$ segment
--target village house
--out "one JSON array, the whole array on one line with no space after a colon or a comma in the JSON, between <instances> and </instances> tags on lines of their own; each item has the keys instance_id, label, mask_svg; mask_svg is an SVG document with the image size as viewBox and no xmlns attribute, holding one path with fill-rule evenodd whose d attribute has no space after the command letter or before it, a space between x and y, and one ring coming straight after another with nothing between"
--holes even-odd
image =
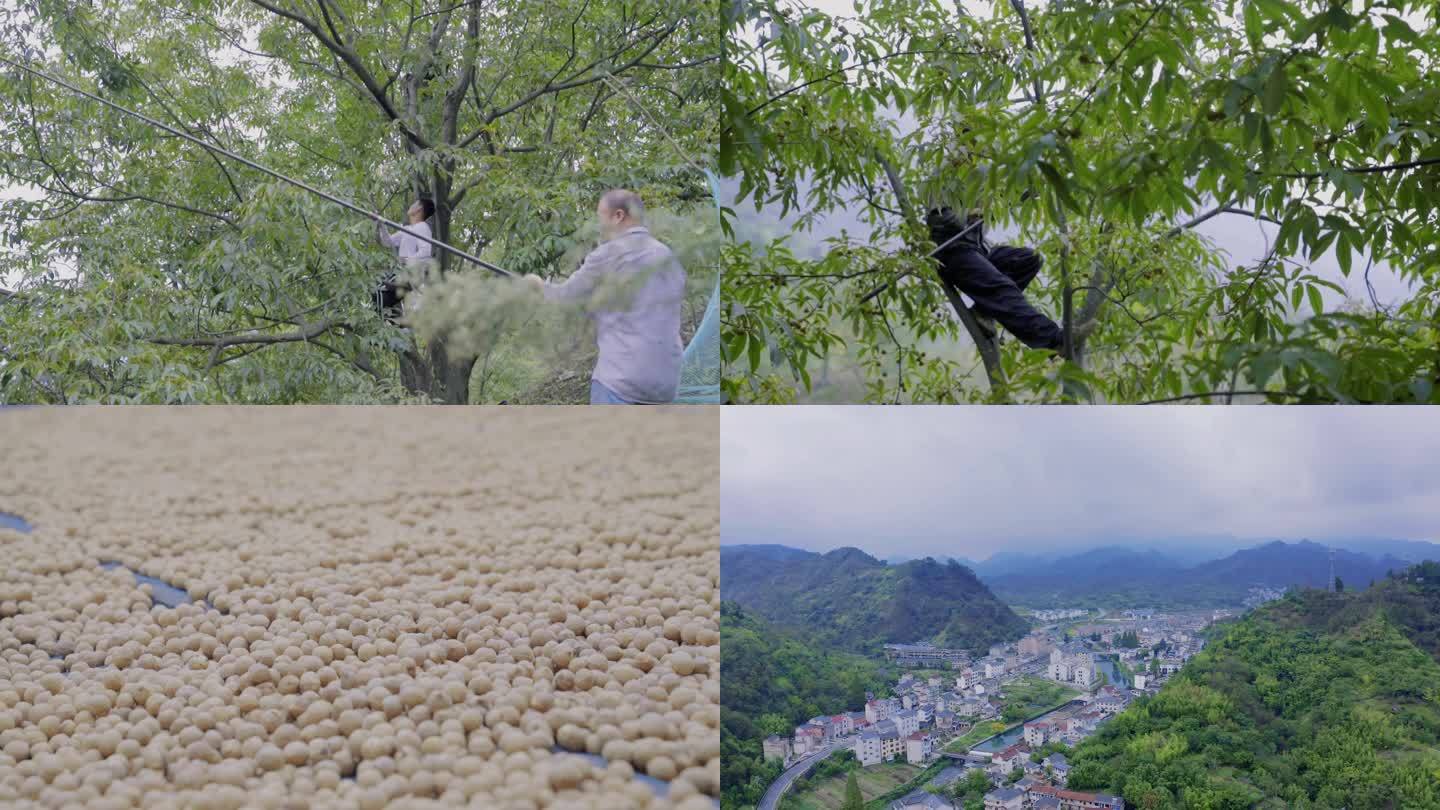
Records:
<instances>
[{"instance_id":1,"label":"village house","mask_svg":"<svg viewBox=\"0 0 1440 810\"><path fill-rule=\"evenodd\" d=\"M1043 763L1051 778L1061 786L1067 785L1069 768L1068 761L1064 755L1058 752L1052 754L1046 758Z\"/></svg>"},{"instance_id":2,"label":"village house","mask_svg":"<svg viewBox=\"0 0 1440 810\"><path fill-rule=\"evenodd\" d=\"M940 710L935 713L935 727L941 730L949 730L955 727L956 719L956 713L946 710Z\"/></svg>"},{"instance_id":3,"label":"village house","mask_svg":"<svg viewBox=\"0 0 1440 810\"><path fill-rule=\"evenodd\" d=\"M900 709L900 702L891 697L885 699L871 700L866 703L865 714L868 723L873 724L890 718L894 713Z\"/></svg>"},{"instance_id":4,"label":"village house","mask_svg":"<svg viewBox=\"0 0 1440 810\"><path fill-rule=\"evenodd\" d=\"M776 759L787 762L793 749L789 739L773 735L762 741L762 752L765 760Z\"/></svg>"},{"instance_id":5,"label":"village house","mask_svg":"<svg viewBox=\"0 0 1440 810\"><path fill-rule=\"evenodd\" d=\"M1001 777L1008 775L1018 767L1023 767L1023 763L1029 759L1030 750L1025 744L1021 743L1009 747L995 754L991 761L991 769L994 774Z\"/></svg>"},{"instance_id":6,"label":"village house","mask_svg":"<svg viewBox=\"0 0 1440 810\"><path fill-rule=\"evenodd\" d=\"M1054 732L1054 723L1043 719L1024 723L1023 732L1025 742L1033 748L1038 748L1044 745L1052 736Z\"/></svg>"},{"instance_id":7,"label":"village house","mask_svg":"<svg viewBox=\"0 0 1440 810\"><path fill-rule=\"evenodd\" d=\"M883 748L880 735L874 731L866 730L859 734L854 745L853 751L858 761L862 767L868 767L883 762Z\"/></svg>"},{"instance_id":8,"label":"village house","mask_svg":"<svg viewBox=\"0 0 1440 810\"><path fill-rule=\"evenodd\" d=\"M807 724L797 728L794 735L793 752L795 756L801 756L824 748L825 738L824 730L817 726Z\"/></svg>"},{"instance_id":9,"label":"village house","mask_svg":"<svg viewBox=\"0 0 1440 810\"><path fill-rule=\"evenodd\" d=\"M916 765L924 764L930 759L933 748L933 739L931 735L923 732L914 732L906 738L906 760L909 764Z\"/></svg>"},{"instance_id":10,"label":"village house","mask_svg":"<svg viewBox=\"0 0 1440 810\"><path fill-rule=\"evenodd\" d=\"M920 720L918 715L915 711L907 710L903 710L898 712L891 718L902 737L905 737L918 731L920 727Z\"/></svg>"},{"instance_id":11,"label":"village house","mask_svg":"<svg viewBox=\"0 0 1440 810\"><path fill-rule=\"evenodd\" d=\"M1124 810L1125 806L1122 798L1106 794L1072 791L1051 786L1042 786L1031 789L1030 797L1050 796L1058 800L1059 810Z\"/></svg>"},{"instance_id":12,"label":"village house","mask_svg":"<svg viewBox=\"0 0 1440 810\"><path fill-rule=\"evenodd\" d=\"M1130 701L1123 691L1111 686L1101 688L1095 695L1090 704L1093 709L1104 716L1112 716L1124 710Z\"/></svg>"},{"instance_id":13,"label":"village house","mask_svg":"<svg viewBox=\"0 0 1440 810\"><path fill-rule=\"evenodd\" d=\"M1087 689L1096 679L1095 669L1092 655L1078 645L1071 644L1056 648L1050 652L1049 664L1047 674L1050 679L1061 683L1074 684Z\"/></svg>"},{"instance_id":14,"label":"village house","mask_svg":"<svg viewBox=\"0 0 1440 810\"><path fill-rule=\"evenodd\" d=\"M1043 633L1032 633L1021 640L1018 645L1019 652L1022 656L1034 658L1048 654L1054 646Z\"/></svg>"},{"instance_id":15,"label":"village house","mask_svg":"<svg viewBox=\"0 0 1440 810\"><path fill-rule=\"evenodd\" d=\"M1026 794L1017 788L1011 787L1003 787L991 791L984 796L984 810L1025 810L1026 804Z\"/></svg>"},{"instance_id":16,"label":"village house","mask_svg":"<svg viewBox=\"0 0 1440 810\"><path fill-rule=\"evenodd\" d=\"M1012 786L1027 794L1034 787L1046 784L1049 784L1035 775L1026 775L1015 782Z\"/></svg>"},{"instance_id":17,"label":"village house","mask_svg":"<svg viewBox=\"0 0 1440 810\"><path fill-rule=\"evenodd\" d=\"M983 672L986 679L990 679L997 678L1006 671L1006 666L1003 658L993 657L989 657L982 661Z\"/></svg>"},{"instance_id":18,"label":"village house","mask_svg":"<svg viewBox=\"0 0 1440 810\"><path fill-rule=\"evenodd\" d=\"M929 643L921 642L913 644L885 644L883 649L886 658L902 666L938 666L965 660L968 656L964 650L939 648Z\"/></svg>"}]
</instances>

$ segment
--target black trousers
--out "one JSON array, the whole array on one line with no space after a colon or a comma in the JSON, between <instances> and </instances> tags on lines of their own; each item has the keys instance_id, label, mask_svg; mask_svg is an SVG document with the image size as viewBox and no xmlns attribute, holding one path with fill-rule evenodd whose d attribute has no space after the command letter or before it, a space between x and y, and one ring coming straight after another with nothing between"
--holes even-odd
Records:
<instances>
[{"instance_id":1,"label":"black trousers","mask_svg":"<svg viewBox=\"0 0 1440 810\"><path fill-rule=\"evenodd\" d=\"M1032 306L1022 292L1040 271L1043 261L1039 254L1028 248L1002 245L987 249L961 246L947 250L939 255L941 277L973 299L976 312L996 321L1023 343L1032 348L1059 349L1062 343L1062 330L1058 324Z\"/></svg>"}]
</instances>

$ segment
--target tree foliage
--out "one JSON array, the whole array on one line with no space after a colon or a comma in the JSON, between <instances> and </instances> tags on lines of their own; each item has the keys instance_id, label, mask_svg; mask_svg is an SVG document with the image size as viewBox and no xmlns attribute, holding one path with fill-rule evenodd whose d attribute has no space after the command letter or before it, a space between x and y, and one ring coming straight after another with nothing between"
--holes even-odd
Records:
<instances>
[{"instance_id":1,"label":"tree foliage","mask_svg":"<svg viewBox=\"0 0 1440 810\"><path fill-rule=\"evenodd\" d=\"M864 704L866 692L881 693L891 673L877 662L859 656L823 651L778 630L734 603L723 602L721 616L723 654L721 666L722 744L722 807L739 809L755 805L781 770L779 761L763 762L760 743L767 734L791 735L795 726L815 716L856 710Z\"/></svg>"},{"instance_id":2,"label":"tree foliage","mask_svg":"<svg viewBox=\"0 0 1440 810\"><path fill-rule=\"evenodd\" d=\"M1433 631L1440 621L1440 586L1415 581L1413 574L1358 593L1297 592L1227 627L1209 647L1189 663L1153 698L1140 700L1072 752L1070 786L1122 793L1128 805L1143 808L1347 808L1440 807L1440 649Z\"/></svg>"},{"instance_id":3,"label":"tree foliage","mask_svg":"<svg viewBox=\"0 0 1440 810\"><path fill-rule=\"evenodd\" d=\"M971 570L951 560L943 564L929 558L889 566L857 549L849 548L785 561L734 549L722 553L722 598L738 602L777 625L794 629L822 648L879 654L884 643L931 641L940 646L983 650L993 643L1015 641L1028 630L1028 623L992 594Z\"/></svg>"},{"instance_id":4,"label":"tree foliage","mask_svg":"<svg viewBox=\"0 0 1440 810\"><path fill-rule=\"evenodd\" d=\"M837 357L857 365L871 401L1232 401L1232 391L1273 402L1439 401L1440 232L1434 210L1440 187L1440 31L1435 4L1418 0L1225 0L1135 0L1026 4L996 1L984 17L942 0L860 0L855 16L832 16L786 0L738 3L723 93L722 169L737 179L741 204L767 205L791 215L800 230L839 210L858 216L871 233L831 237L817 256L798 251L787 234L730 248L725 256L727 393L736 401L783 401L811 391L815 373ZM924 206L940 201L981 203L992 226L1012 228L1046 257L1046 271L1027 294L1061 323L1071 340L1065 363L1007 340L995 346L945 291L924 254L932 247L920 221ZM1368 277L1370 260L1387 262L1414 290L1394 308L1356 300L1327 308L1326 291L1337 287L1309 266L1330 253L1344 274ZM1193 229L1217 215L1277 223L1267 255L1243 267ZM955 348L967 332L977 351Z\"/></svg>"},{"instance_id":5,"label":"tree foliage","mask_svg":"<svg viewBox=\"0 0 1440 810\"><path fill-rule=\"evenodd\" d=\"M109 99L397 220L416 195L436 200L435 236L519 273L569 274L585 250L596 198L608 186L634 187L653 208L715 221L705 180L690 164L708 162L717 130L711 105L719 67L719 23L674 0L431 3L377 3L358 0L253 0L221 3L109 0L93 3L26 0L0 12L0 50ZM553 360L544 354L509 357L448 350L443 334L419 345L371 311L371 288L395 260L375 243L370 221L10 67L0 70L0 183L18 185L24 194L0 203L0 275L17 288L0 294L0 398L9 401L344 401L417 397L464 403L489 363ZM710 264L689 258L697 289L704 290ZM485 273L444 256L445 273Z\"/></svg>"}]
</instances>

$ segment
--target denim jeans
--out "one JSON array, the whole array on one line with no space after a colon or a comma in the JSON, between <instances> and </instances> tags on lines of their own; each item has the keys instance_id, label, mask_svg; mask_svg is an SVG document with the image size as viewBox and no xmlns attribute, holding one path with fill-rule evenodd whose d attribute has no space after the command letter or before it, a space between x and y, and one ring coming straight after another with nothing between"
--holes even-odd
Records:
<instances>
[{"instance_id":1,"label":"denim jeans","mask_svg":"<svg viewBox=\"0 0 1440 810\"><path fill-rule=\"evenodd\" d=\"M592 379L590 387L590 405L630 405L636 404L623 398L601 383Z\"/></svg>"}]
</instances>

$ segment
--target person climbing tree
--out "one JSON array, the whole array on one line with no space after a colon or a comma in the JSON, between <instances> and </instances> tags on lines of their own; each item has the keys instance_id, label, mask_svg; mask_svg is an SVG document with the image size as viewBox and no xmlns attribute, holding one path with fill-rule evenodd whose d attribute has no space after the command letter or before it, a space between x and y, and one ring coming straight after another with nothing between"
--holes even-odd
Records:
<instances>
[{"instance_id":1,"label":"person climbing tree","mask_svg":"<svg viewBox=\"0 0 1440 810\"><path fill-rule=\"evenodd\" d=\"M591 380L591 404L666 404L676 398L683 347L679 328L687 273L669 248L651 235L644 222L644 204L635 192L617 188L603 193L597 207L602 243L586 256L578 270L562 283L552 283L532 274L524 277L550 301L584 302L595 323L599 356Z\"/></svg>"},{"instance_id":2,"label":"person climbing tree","mask_svg":"<svg viewBox=\"0 0 1440 810\"><path fill-rule=\"evenodd\" d=\"M996 321L1029 347L1061 351L1064 342L1063 331L1059 325L1032 306L1022 293L1039 272L1043 263L1042 256L1030 248L1004 245L990 247L985 241L983 219L978 211L970 209L964 222L948 205L929 209L926 219L934 244L943 247L936 254L942 279L966 294L975 302L972 309L987 337L994 339Z\"/></svg>"},{"instance_id":3,"label":"person climbing tree","mask_svg":"<svg viewBox=\"0 0 1440 810\"><path fill-rule=\"evenodd\" d=\"M377 237L381 244L396 251L403 264L403 272L390 272L383 278L376 294L377 306L388 322L396 323L400 315L402 299L409 298L406 308L412 314L418 309L419 301L416 292L427 281L432 264L432 245L416 237L433 238L429 221L436 209L433 201L420 197L407 210L408 225L400 230L387 234L383 223L377 222Z\"/></svg>"}]
</instances>

